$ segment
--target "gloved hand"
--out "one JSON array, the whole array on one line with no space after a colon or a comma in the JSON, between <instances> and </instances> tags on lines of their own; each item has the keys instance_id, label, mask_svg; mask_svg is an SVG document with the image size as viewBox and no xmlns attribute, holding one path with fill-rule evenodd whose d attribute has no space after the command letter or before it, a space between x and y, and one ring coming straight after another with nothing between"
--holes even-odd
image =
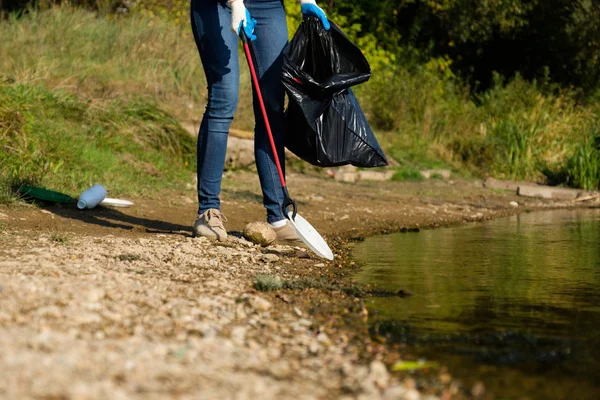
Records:
<instances>
[{"instance_id":1,"label":"gloved hand","mask_svg":"<svg viewBox=\"0 0 600 400\"><path fill-rule=\"evenodd\" d=\"M232 12L232 22L231 29L239 36L241 28L245 30L244 31L249 40L252 41L256 40L257 36L253 33L256 25L256 20L251 18L249 13L244 4L243 0L229 0L227 4L230 8Z\"/></svg>"},{"instance_id":2,"label":"gloved hand","mask_svg":"<svg viewBox=\"0 0 600 400\"><path fill-rule=\"evenodd\" d=\"M330 30L330 24L323 10L317 5L315 0L300 0L301 9L303 16L315 16L319 18L323 25L325 30Z\"/></svg>"}]
</instances>

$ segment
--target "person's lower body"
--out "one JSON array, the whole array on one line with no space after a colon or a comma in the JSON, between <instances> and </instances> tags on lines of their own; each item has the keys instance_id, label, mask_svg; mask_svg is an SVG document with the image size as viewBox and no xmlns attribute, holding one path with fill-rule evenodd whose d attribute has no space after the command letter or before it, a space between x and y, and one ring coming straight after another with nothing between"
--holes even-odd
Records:
<instances>
[{"instance_id":1,"label":"person's lower body","mask_svg":"<svg viewBox=\"0 0 600 400\"><path fill-rule=\"evenodd\" d=\"M208 84L208 101L198 134L197 153L198 196L199 205L198 217L194 226L194 233L214 239L221 239L226 236L220 215L220 202L219 198L226 153L228 133L237 106L239 81L238 36L230 30L231 12L225 1L203 0L191 0L191 16L192 28ZM245 4L253 18L257 20L255 31L258 39L251 43L255 54L255 64L263 97L282 169L285 171L284 136L283 123L284 88L280 78L282 63L282 51L287 42L287 30L284 7L280 0L246 0ZM261 109L254 93L255 133L255 158L263 196L263 203L267 212L267 221L279 229L286 224L285 217L281 208L283 193Z\"/></svg>"}]
</instances>

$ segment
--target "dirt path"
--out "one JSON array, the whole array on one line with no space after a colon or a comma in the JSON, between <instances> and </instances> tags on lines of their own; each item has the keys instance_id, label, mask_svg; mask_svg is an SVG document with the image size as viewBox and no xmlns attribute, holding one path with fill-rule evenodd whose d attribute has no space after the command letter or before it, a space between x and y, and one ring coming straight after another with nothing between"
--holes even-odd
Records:
<instances>
[{"instance_id":1,"label":"dirt path","mask_svg":"<svg viewBox=\"0 0 600 400\"><path fill-rule=\"evenodd\" d=\"M405 228L428 227L483 220L530 209L557 206L482 189L478 182L371 183L344 184L315 177L292 174L288 184L302 214L336 246L337 258L330 264L288 247L261 248L235 237L247 222L264 218L255 173L236 173L224 179L223 212L230 218L227 227L233 234L229 242L217 245L191 237L189 228L197 212L192 189L163 194L155 199L134 199L136 206L129 209L97 209L84 212L70 208L52 206L40 209L32 206L0 207L0 398L82 399L223 398L365 398L407 399L464 398L455 381L446 379L430 385L388 371L387 365L401 354L372 341L366 333L367 312L361 299L340 293L313 289L259 293L253 287L253 276L267 274L291 280L305 277L335 281L352 272L342 246L345 239ZM517 209L509 205L512 200L521 203Z\"/></svg>"}]
</instances>

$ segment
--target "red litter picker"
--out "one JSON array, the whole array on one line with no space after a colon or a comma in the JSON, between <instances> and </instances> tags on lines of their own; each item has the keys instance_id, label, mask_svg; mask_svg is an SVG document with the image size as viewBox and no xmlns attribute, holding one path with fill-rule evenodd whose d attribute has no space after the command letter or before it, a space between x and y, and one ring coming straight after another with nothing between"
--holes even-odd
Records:
<instances>
[{"instance_id":1,"label":"red litter picker","mask_svg":"<svg viewBox=\"0 0 600 400\"><path fill-rule=\"evenodd\" d=\"M274 159L278 172L283 192L284 200L282 206L283 213L289 220L300 239L316 254L321 257L329 260L333 260L333 253L321 235L301 216L297 212L297 206L294 200L290 197L276 148L258 80L258 77L254 65L254 52L246 34L242 28L240 34L251 75L252 81L262 113L267 131Z\"/></svg>"}]
</instances>

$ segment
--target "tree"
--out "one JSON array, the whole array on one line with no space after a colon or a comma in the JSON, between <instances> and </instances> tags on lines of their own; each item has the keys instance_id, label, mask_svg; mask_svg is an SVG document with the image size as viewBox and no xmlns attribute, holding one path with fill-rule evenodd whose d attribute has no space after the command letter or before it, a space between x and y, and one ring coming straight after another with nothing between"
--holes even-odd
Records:
<instances>
[{"instance_id":1,"label":"tree","mask_svg":"<svg viewBox=\"0 0 600 400\"><path fill-rule=\"evenodd\" d=\"M329 2L330 12L346 17L350 23L359 25L364 34L369 33L375 35L379 45L394 53L414 49L410 54L416 54L419 61L424 62L431 58L449 56L455 74L461 76L475 88L481 90L490 86L494 71L509 78L517 73L530 80L542 76L560 84L581 88L586 93L600 88L600 0L484 0L480 1L462 0L384 0L375 2L368 0L336 0Z\"/></svg>"}]
</instances>

